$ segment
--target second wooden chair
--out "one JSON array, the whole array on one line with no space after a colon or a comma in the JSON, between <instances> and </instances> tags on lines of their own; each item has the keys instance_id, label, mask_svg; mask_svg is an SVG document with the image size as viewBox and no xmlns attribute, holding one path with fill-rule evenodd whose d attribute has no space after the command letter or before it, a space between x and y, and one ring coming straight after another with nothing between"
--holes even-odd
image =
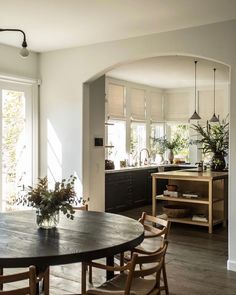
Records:
<instances>
[{"instance_id":1,"label":"second wooden chair","mask_svg":"<svg viewBox=\"0 0 236 295\"><path fill-rule=\"evenodd\" d=\"M28 271L15 274L5 275L0 275L0 284L4 286L6 284L10 283L14 283L20 281L28 280L28 282L27 286L23 287L15 288L17 287L12 287L11 290L5 290L7 291L0 290L0 294L3 295L36 295L37 280L36 275L36 269L34 266L30 266Z\"/></svg>"},{"instance_id":2,"label":"second wooden chair","mask_svg":"<svg viewBox=\"0 0 236 295\"><path fill-rule=\"evenodd\" d=\"M107 266L97 263L91 263L92 266L110 271L121 271L121 273L110 280L106 282L99 287L88 290L85 294L95 295L110 294L123 295L138 294L142 295L153 294L160 294L160 275L167 247L167 242L165 242L163 246L159 251L154 254L149 255L141 256L137 253L133 253L131 261L124 266L117 266L113 267L111 266ZM136 268L140 265L144 265L146 267L140 270ZM151 278L147 279L144 277L151 276Z\"/></svg>"}]
</instances>

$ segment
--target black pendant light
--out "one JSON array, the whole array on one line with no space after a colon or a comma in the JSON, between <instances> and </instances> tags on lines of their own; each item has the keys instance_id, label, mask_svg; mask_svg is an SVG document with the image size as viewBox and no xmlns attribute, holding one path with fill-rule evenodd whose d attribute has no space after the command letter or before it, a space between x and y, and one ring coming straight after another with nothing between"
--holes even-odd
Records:
<instances>
[{"instance_id":1,"label":"black pendant light","mask_svg":"<svg viewBox=\"0 0 236 295\"><path fill-rule=\"evenodd\" d=\"M214 104L213 115L211 119L208 121L214 123L219 122L219 118L215 115L215 76L216 68L213 69L214 73L214 92L213 90L214 96Z\"/></svg>"},{"instance_id":2,"label":"black pendant light","mask_svg":"<svg viewBox=\"0 0 236 295\"><path fill-rule=\"evenodd\" d=\"M190 118L190 120L200 120L201 118L198 114L196 108L197 110L197 96L196 81L196 74L197 62L195 59L195 110L193 114Z\"/></svg>"}]
</instances>

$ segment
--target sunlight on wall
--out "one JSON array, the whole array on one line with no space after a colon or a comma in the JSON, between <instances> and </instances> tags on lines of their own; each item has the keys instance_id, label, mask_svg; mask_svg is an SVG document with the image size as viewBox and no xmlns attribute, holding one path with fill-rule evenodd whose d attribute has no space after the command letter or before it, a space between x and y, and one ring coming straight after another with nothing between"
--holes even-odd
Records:
<instances>
[{"instance_id":1,"label":"sunlight on wall","mask_svg":"<svg viewBox=\"0 0 236 295\"><path fill-rule=\"evenodd\" d=\"M80 179L77 173L75 172L72 174L77 177L76 178L76 179L74 187L76 194L76 195L78 198L82 198L83 189L81 180Z\"/></svg>"},{"instance_id":2,"label":"sunlight on wall","mask_svg":"<svg viewBox=\"0 0 236 295\"><path fill-rule=\"evenodd\" d=\"M56 181L61 181L62 177L62 145L56 133L56 132L51 123L50 120L47 120L47 172L49 183L53 183Z\"/></svg>"}]
</instances>

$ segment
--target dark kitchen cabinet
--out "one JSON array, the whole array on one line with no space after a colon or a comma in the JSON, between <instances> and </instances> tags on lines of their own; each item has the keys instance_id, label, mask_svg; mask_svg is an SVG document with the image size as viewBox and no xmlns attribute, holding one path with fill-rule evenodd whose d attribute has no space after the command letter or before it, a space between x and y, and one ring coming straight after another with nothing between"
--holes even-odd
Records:
<instances>
[{"instance_id":1,"label":"dark kitchen cabinet","mask_svg":"<svg viewBox=\"0 0 236 295\"><path fill-rule=\"evenodd\" d=\"M133 207L136 207L144 205L147 203L147 170L143 169L145 170L137 170L132 172L132 203Z\"/></svg>"},{"instance_id":2,"label":"dark kitchen cabinet","mask_svg":"<svg viewBox=\"0 0 236 295\"><path fill-rule=\"evenodd\" d=\"M105 176L105 208L106 212L119 212L127 209L132 207L132 173L130 172L124 172L120 173L107 173Z\"/></svg>"},{"instance_id":3,"label":"dark kitchen cabinet","mask_svg":"<svg viewBox=\"0 0 236 295\"><path fill-rule=\"evenodd\" d=\"M153 169L143 169L135 170L127 172L120 172L106 173L105 178L105 208L106 212L118 212L147 204L151 204L152 194L151 173L157 172L157 168Z\"/></svg>"}]
</instances>

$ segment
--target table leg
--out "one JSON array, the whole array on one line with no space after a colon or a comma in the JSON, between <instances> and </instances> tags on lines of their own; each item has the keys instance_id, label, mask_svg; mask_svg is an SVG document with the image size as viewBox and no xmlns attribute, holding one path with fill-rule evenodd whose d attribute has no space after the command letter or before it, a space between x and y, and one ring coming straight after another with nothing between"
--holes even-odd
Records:
<instances>
[{"instance_id":1,"label":"table leg","mask_svg":"<svg viewBox=\"0 0 236 295\"><path fill-rule=\"evenodd\" d=\"M49 295L49 286L50 274L50 270L49 266L44 266L46 267L37 267L36 271L37 279L37 283L36 294L41 294L43 292L44 295Z\"/></svg>"},{"instance_id":2,"label":"table leg","mask_svg":"<svg viewBox=\"0 0 236 295\"><path fill-rule=\"evenodd\" d=\"M50 272L49 267L45 270L43 278L43 287L44 295L49 295L49 288L50 288L49 284L50 276Z\"/></svg>"},{"instance_id":3,"label":"table leg","mask_svg":"<svg viewBox=\"0 0 236 295\"><path fill-rule=\"evenodd\" d=\"M81 294L86 294L86 274L87 266L85 262L80 263L82 264L81 266L82 270L81 281Z\"/></svg>"},{"instance_id":4,"label":"table leg","mask_svg":"<svg viewBox=\"0 0 236 295\"><path fill-rule=\"evenodd\" d=\"M107 261L107 265L112 266L114 266L114 256L110 256L106 258ZM109 280L113 278L114 276L114 271L107 271L106 274L107 280Z\"/></svg>"}]
</instances>

